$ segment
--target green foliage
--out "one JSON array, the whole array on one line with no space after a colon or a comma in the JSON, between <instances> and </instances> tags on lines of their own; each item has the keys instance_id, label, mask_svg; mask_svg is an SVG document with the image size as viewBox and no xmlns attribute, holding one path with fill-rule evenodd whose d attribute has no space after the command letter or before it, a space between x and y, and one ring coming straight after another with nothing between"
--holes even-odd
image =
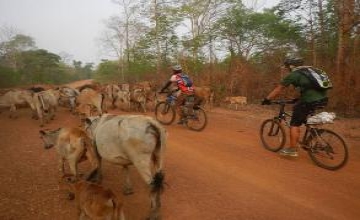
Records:
<instances>
[{"instance_id":1,"label":"green foliage","mask_svg":"<svg viewBox=\"0 0 360 220\"><path fill-rule=\"evenodd\" d=\"M21 57L20 61L21 65L21 72L25 75L26 79L32 83L48 83L53 82L54 76L60 73L58 68L59 68L60 59L61 59L58 55L54 54L42 49L37 50L31 50L22 52L20 57Z\"/></svg>"},{"instance_id":2,"label":"green foliage","mask_svg":"<svg viewBox=\"0 0 360 220\"><path fill-rule=\"evenodd\" d=\"M121 79L121 77L119 71L119 66L117 61L115 61L103 60L98 66L97 70L95 72L94 77L96 81L103 82L120 81Z\"/></svg>"},{"instance_id":3,"label":"green foliage","mask_svg":"<svg viewBox=\"0 0 360 220\"><path fill-rule=\"evenodd\" d=\"M19 82L20 78L20 74L18 72L12 71L14 70L8 67L0 66L0 88L3 88L15 86Z\"/></svg>"},{"instance_id":4,"label":"green foliage","mask_svg":"<svg viewBox=\"0 0 360 220\"><path fill-rule=\"evenodd\" d=\"M292 50L295 48L300 49L304 43L304 39L301 35L301 27L281 18L281 17L275 14L273 10L268 10L260 13L251 11L245 8L239 7L230 10L228 13L215 24L218 35L229 43L229 52L233 51L236 55L243 56L247 58L255 54L278 50Z\"/></svg>"}]
</instances>

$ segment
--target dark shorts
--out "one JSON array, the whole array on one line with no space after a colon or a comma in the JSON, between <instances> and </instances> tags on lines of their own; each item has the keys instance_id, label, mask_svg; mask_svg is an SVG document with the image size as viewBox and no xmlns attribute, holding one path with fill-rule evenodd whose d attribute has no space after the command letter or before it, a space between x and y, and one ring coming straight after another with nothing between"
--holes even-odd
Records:
<instances>
[{"instance_id":1,"label":"dark shorts","mask_svg":"<svg viewBox=\"0 0 360 220\"><path fill-rule=\"evenodd\" d=\"M301 126L301 125L306 123L306 118L307 120L308 115L314 113L315 110L318 109L322 108L326 106L328 102L328 98L325 98L318 101L307 103L300 102L294 105L292 117L290 123L291 126Z\"/></svg>"}]
</instances>

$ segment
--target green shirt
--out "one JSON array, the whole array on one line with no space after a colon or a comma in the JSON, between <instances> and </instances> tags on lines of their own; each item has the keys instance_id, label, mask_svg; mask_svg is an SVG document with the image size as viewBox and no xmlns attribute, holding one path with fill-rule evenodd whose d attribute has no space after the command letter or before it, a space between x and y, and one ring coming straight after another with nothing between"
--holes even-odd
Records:
<instances>
[{"instance_id":1,"label":"green shirt","mask_svg":"<svg viewBox=\"0 0 360 220\"><path fill-rule=\"evenodd\" d=\"M327 97L327 90L318 90L314 89L314 87L311 81L303 74L299 71L295 70L282 79L281 83L282 85L288 87L286 86L292 85L299 91L301 95L300 97L300 101L308 103L320 100L326 97Z\"/></svg>"}]
</instances>

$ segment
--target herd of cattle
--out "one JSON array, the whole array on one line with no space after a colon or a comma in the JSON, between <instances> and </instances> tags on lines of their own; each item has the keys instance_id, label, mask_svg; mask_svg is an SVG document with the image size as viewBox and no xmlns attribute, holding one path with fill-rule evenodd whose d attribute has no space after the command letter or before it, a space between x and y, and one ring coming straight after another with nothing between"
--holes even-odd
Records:
<instances>
[{"instance_id":1,"label":"herd of cattle","mask_svg":"<svg viewBox=\"0 0 360 220\"><path fill-rule=\"evenodd\" d=\"M145 112L149 110L154 110L156 103L160 101L164 100L164 96L158 94L150 82L146 81L130 85L128 84L110 84L102 86L94 84L82 86L78 88L74 88L69 86L60 86L55 88L45 89L41 87L33 87L29 89L13 89L0 94L0 108L10 107L10 117L16 117L16 108L20 105L28 105L32 110L32 117L40 120L40 126L42 126L50 120L54 118L57 106L69 106L72 113L82 115L88 117L96 114L101 115L107 112L108 108L119 108L124 111L140 111ZM210 87L204 86L195 88L195 94L203 104L209 109L213 106L214 94Z\"/></svg>"},{"instance_id":2,"label":"herd of cattle","mask_svg":"<svg viewBox=\"0 0 360 220\"><path fill-rule=\"evenodd\" d=\"M76 88L68 86L61 86L54 88L44 89L36 86L29 89L15 89L7 91L0 96L0 107L10 107L10 117L16 118L16 106L26 104L32 109L32 118L39 119L41 127L55 117L56 110L59 105L68 107L73 114L78 114L85 124L85 128L73 127L66 127L55 130L41 130L40 133L46 149L55 147L59 155L59 170L62 175L62 179L66 178L69 189L75 196L78 212L80 219L125 219L122 203L111 190L105 188L99 184L101 180L101 161L104 160L121 166L125 175L123 186L123 194L133 194L132 185L128 173L130 164L135 167L144 181L149 186L150 196L150 206L149 219L154 220L161 219L160 210L161 205L160 198L164 183L163 164L163 155L166 145L166 130L154 118L143 115L123 115L105 114L109 108L119 108L125 111L144 111L153 110L157 102L164 100L165 97L159 96L152 84L148 82L143 82L132 85L126 84L119 85L111 84L102 87L91 85L87 85ZM195 93L201 103L209 108L213 105L214 94L209 87L195 87ZM87 159L91 165L91 170L85 177L86 181L80 179L77 171L78 163ZM246 104L246 97L239 96L235 97L226 97L224 101L230 105ZM65 174L65 162L69 164L70 174Z\"/></svg>"}]
</instances>

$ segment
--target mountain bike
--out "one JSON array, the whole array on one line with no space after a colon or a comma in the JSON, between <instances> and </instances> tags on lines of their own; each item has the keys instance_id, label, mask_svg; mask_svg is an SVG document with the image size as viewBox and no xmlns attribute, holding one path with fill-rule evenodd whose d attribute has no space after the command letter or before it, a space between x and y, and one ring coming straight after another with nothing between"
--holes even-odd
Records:
<instances>
[{"instance_id":1,"label":"mountain bike","mask_svg":"<svg viewBox=\"0 0 360 220\"><path fill-rule=\"evenodd\" d=\"M183 120L184 124L191 130L198 131L202 131L206 127L207 123L207 116L205 111L200 105L195 102L195 96L190 96L185 99L185 103L181 107L182 113L184 117ZM165 125L169 125L175 121L176 115L176 104L175 106L176 100L175 91L164 92L167 96L165 101L161 101L156 105L155 110L155 117L160 123Z\"/></svg>"},{"instance_id":2,"label":"mountain bike","mask_svg":"<svg viewBox=\"0 0 360 220\"><path fill-rule=\"evenodd\" d=\"M322 124L312 124L306 123L305 125L306 129L299 144L301 148L305 150L316 165L322 168L330 170L336 170L341 168L347 163L348 157L348 149L346 144L342 137L330 129L322 128ZM286 142L286 137L285 126L290 128L290 123L286 118L291 118L291 114L285 111L285 105L290 104L294 104L294 100L275 100L270 103L280 105L279 114L273 118L264 120L261 125L260 130L260 137L264 148L272 152L276 152L283 148ZM315 112L311 114L314 115Z\"/></svg>"}]
</instances>

